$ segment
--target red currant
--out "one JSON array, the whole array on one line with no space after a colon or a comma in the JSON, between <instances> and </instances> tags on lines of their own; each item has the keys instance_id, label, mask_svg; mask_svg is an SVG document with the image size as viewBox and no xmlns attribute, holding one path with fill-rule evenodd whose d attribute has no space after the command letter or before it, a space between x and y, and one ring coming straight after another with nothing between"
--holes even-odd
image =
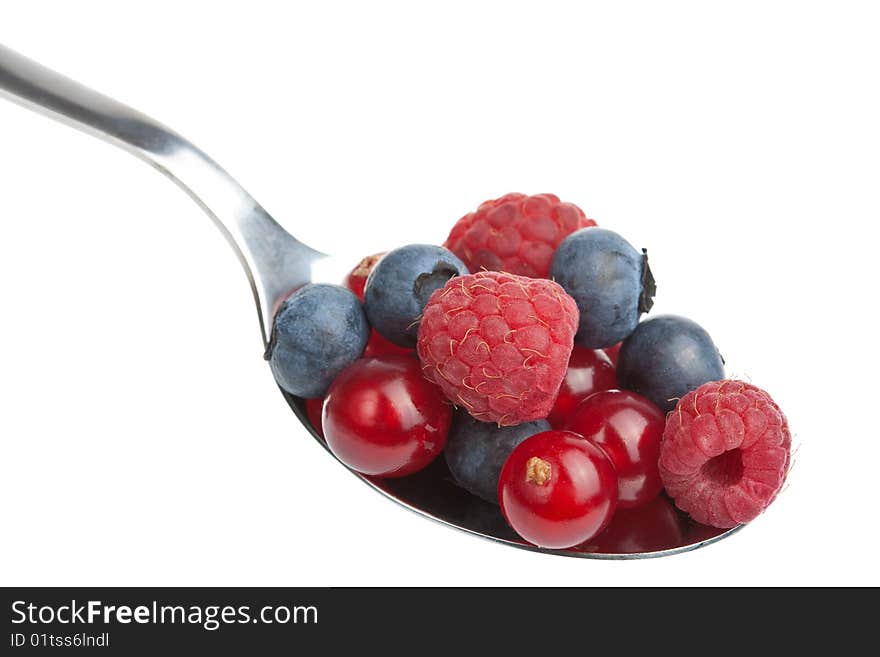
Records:
<instances>
[{"instance_id":1,"label":"red currant","mask_svg":"<svg viewBox=\"0 0 880 657\"><path fill-rule=\"evenodd\" d=\"M663 496L659 496L642 506L632 509L618 509L608 527L584 548L588 551L613 554L626 554L652 552L678 547L684 543L682 520L671 503Z\"/></svg>"},{"instance_id":2,"label":"red currant","mask_svg":"<svg viewBox=\"0 0 880 657\"><path fill-rule=\"evenodd\" d=\"M327 444L340 461L358 472L383 477L402 477L426 467L442 450L445 445L451 418L451 410L439 388L423 378L419 361L414 356L386 355L381 357L360 359L342 372L330 387L323 409L323 426Z\"/></svg>"},{"instance_id":3,"label":"red currant","mask_svg":"<svg viewBox=\"0 0 880 657\"><path fill-rule=\"evenodd\" d=\"M306 399L305 404L306 414L310 423L316 432L323 438L324 436L322 424L322 411L324 400L323 398L319 398L315 399Z\"/></svg>"},{"instance_id":4,"label":"red currant","mask_svg":"<svg viewBox=\"0 0 880 657\"><path fill-rule=\"evenodd\" d=\"M389 341L382 336L374 328L371 333L363 355L366 357L379 356L387 354L407 354L412 355L415 350L405 347L399 346Z\"/></svg>"},{"instance_id":5,"label":"red currant","mask_svg":"<svg viewBox=\"0 0 880 657\"><path fill-rule=\"evenodd\" d=\"M588 349L576 345L572 352L566 373L553 408L547 418L551 425L557 429L563 429L570 414L580 402L596 392L617 387L615 368L604 351Z\"/></svg>"},{"instance_id":6,"label":"red currant","mask_svg":"<svg viewBox=\"0 0 880 657\"><path fill-rule=\"evenodd\" d=\"M610 347L605 348L604 351L616 369L618 360L619 352L622 345L622 341Z\"/></svg>"},{"instance_id":7,"label":"red currant","mask_svg":"<svg viewBox=\"0 0 880 657\"><path fill-rule=\"evenodd\" d=\"M375 265L385 253L381 253L364 257L347 276L344 282L345 286L357 295L359 299L363 302L364 298L364 290L367 278Z\"/></svg>"},{"instance_id":8,"label":"red currant","mask_svg":"<svg viewBox=\"0 0 880 657\"><path fill-rule=\"evenodd\" d=\"M628 391L613 390L596 393L580 404L570 416L565 428L580 434L602 449L614 463L619 483L619 509L632 508L648 502L656 497L663 488L659 470L660 445L665 425L665 416L653 403L638 394Z\"/></svg>"},{"instance_id":9,"label":"red currant","mask_svg":"<svg viewBox=\"0 0 880 657\"><path fill-rule=\"evenodd\" d=\"M501 508L508 523L524 539L538 546L550 548L568 548L587 541L600 532L610 521L617 503L617 480L613 465L604 452L575 433L555 430L540 433L528 438L517 446L508 458L501 473L498 491Z\"/></svg>"}]
</instances>

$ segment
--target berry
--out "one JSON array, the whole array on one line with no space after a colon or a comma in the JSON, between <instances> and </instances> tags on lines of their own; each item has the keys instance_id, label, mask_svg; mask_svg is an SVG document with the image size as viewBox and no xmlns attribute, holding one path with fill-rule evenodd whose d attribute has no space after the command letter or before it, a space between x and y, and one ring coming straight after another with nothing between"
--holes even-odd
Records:
<instances>
[{"instance_id":1,"label":"berry","mask_svg":"<svg viewBox=\"0 0 880 657\"><path fill-rule=\"evenodd\" d=\"M508 523L524 539L540 547L561 549L581 544L599 533L610 521L617 503L617 480L613 465L604 452L575 433L555 430L537 434L527 439L514 449L504 466L501 474L498 493L501 509Z\"/></svg>"},{"instance_id":2,"label":"berry","mask_svg":"<svg viewBox=\"0 0 880 657\"><path fill-rule=\"evenodd\" d=\"M668 417L662 445L659 466L664 486L679 508L688 513L697 522L719 528L728 528L754 520L775 499L786 478L790 459L791 436L785 416L766 392L746 382L725 380L706 383L683 397Z\"/></svg>"},{"instance_id":3,"label":"berry","mask_svg":"<svg viewBox=\"0 0 880 657\"><path fill-rule=\"evenodd\" d=\"M452 280L433 294L425 309L418 336L418 352L425 376L439 385L453 404L464 406L475 419L504 425L511 425L546 417L551 409L565 373L577 324L577 307L555 282L543 279L532 279L499 272L479 272Z\"/></svg>"},{"instance_id":4,"label":"berry","mask_svg":"<svg viewBox=\"0 0 880 657\"><path fill-rule=\"evenodd\" d=\"M301 288L285 299L276 313L266 354L275 379L284 390L293 395L306 398L322 397L338 373L359 358L363 353L369 334L369 326L361 304L353 292L340 286L324 284L310 284Z\"/></svg>"},{"instance_id":5,"label":"berry","mask_svg":"<svg viewBox=\"0 0 880 657\"><path fill-rule=\"evenodd\" d=\"M605 348L604 350L606 354L616 369L618 361L619 352L623 342L619 342L609 347Z\"/></svg>"},{"instance_id":6,"label":"berry","mask_svg":"<svg viewBox=\"0 0 880 657\"><path fill-rule=\"evenodd\" d=\"M365 357L381 356L387 354L406 354L411 355L414 353L412 348L398 346L382 337L377 331L372 330L364 352Z\"/></svg>"},{"instance_id":7,"label":"berry","mask_svg":"<svg viewBox=\"0 0 880 657\"><path fill-rule=\"evenodd\" d=\"M597 228L586 228L573 233L562 242L554 255L550 271L551 275L576 301L580 314L580 323L576 341L582 346L595 349L611 346L627 337L636 328L641 314L651 309L656 288L647 260L646 251L639 252L618 234L609 230Z\"/></svg>"},{"instance_id":8,"label":"berry","mask_svg":"<svg viewBox=\"0 0 880 657\"><path fill-rule=\"evenodd\" d=\"M345 284L352 291L363 301L365 285L368 277L375 265L385 254L384 252L363 258L359 263L346 277ZM378 356L389 353L406 354L413 352L410 347L400 347L382 337L375 329L371 329L370 336L364 352L364 357Z\"/></svg>"},{"instance_id":9,"label":"berry","mask_svg":"<svg viewBox=\"0 0 880 657\"><path fill-rule=\"evenodd\" d=\"M455 224L444 245L459 257L473 273L482 269L539 278L547 278L553 253L564 238L579 228L596 225L594 221L586 217L582 210L573 204L560 202L559 198L551 194L541 194L533 196L511 193L499 198L482 203L477 210L464 216Z\"/></svg>"},{"instance_id":10,"label":"berry","mask_svg":"<svg viewBox=\"0 0 880 657\"><path fill-rule=\"evenodd\" d=\"M439 389L422 377L419 364L414 356L388 355L380 358L361 359L341 373L330 388L324 405L323 424L326 441L335 456L347 466L361 473L383 477L401 477L422 469L434 460L444 447L451 419L451 410Z\"/></svg>"},{"instance_id":11,"label":"berry","mask_svg":"<svg viewBox=\"0 0 880 657\"><path fill-rule=\"evenodd\" d=\"M493 424L475 420L467 413L460 411L454 416L445 451L445 458L451 474L458 484L473 494L489 502L498 503L497 491L500 474L505 461L515 447L530 436L551 429L550 424L542 419L513 426L499 427Z\"/></svg>"},{"instance_id":12,"label":"berry","mask_svg":"<svg viewBox=\"0 0 880 657\"><path fill-rule=\"evenodd\" d=\"M311 399L306 399L305 402L306 415L312 427L319 436L323 438L324 436L322 422L323 398L315 398Z\"/></svg>"},{"instance_id":13,"label":"berry","mask_svg":"<svg viewBox=\"0 0 880 657\"><path fill-rule=\"evenodd\" d=\"M685 536L682 520L672 504L663 496L659 496L641 507L630 509L618 508L609 526L591 541L585 551L607 554L633 554L654 552L676 548L684 543Z\"/></svg>"},{"instance_id":14,"label":"berry","mask_svg":"<svg viewBox=\"0 0 880 657\"><path fill-rule=\"evenodd\" d=\"M350 271L345 280L345 286L355 293L362 302L364 299L364 290L368 276L376 264L385 254L384 252L365 257Z\"/></svg>"},{"instance_id":15,"label":"berry","mask_svg":"<svg viewBox=\"0 0 880 657\"><path fill-rule=\"evenodd\" d=\"M419 321L424 307L433 292L443 287L451 278L467 274L467 269L457 257L443 247L416 244L402 247L389 252L376 263L367 280L364 295L364 308L371 325L385 338L398 346L413 347L416 342Z\"/></svg>"},{"instance_id":16,"label":"berry","mask_svg":"<svg viewBox=\"0 0 880 657\"><path fill-rule=\"evenodd\" d=\"M602 449L614 464L618 479L618 508L623 509L640 506L656 498L663 488L658 466L661 441L665 425L665 416L654 404L637 394L627 391L611 390L596 393L580 404L571 415L565 428L579 434Z\"/></svg>"},{"instance_id":17,"label":"berry","mask_svg":"<svg viewBox=\"0 0 880 657\"><path fill-rule=\"evenodd\" d=\"M672 410L679 399L702 384L724 378L724 367L723 360L707 332L691 320L673 315L666 315L652 318L641 323L621 348L617 370L620 386L645 396L665 412Z\"/></svg>"},{"instance_id":18,"label":"berry","mask_svg":"<svg viewBox=\"0 0 880 657\"><path fill-rule=\"evenodd\" d=\"M570 358L567 370L554 405L547 419L554 428L563 429L570 414L580 402L596 392L617 388L617 381L614 367L604 351L588 349L575 345Z\"/></svg>"}]
</instances>

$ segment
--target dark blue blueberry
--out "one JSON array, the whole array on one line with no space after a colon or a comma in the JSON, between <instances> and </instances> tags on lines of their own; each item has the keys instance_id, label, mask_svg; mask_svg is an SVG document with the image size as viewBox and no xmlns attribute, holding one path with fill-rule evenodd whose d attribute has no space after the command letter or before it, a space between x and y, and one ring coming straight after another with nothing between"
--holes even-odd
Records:
<instances>
[{"instance_id":1,"label":"dark blue blueberry","mask_svg":"<svg viewBox=\"0 0 880 657\"><path fill-rule=\"evenodd\" d=\"M551 429L551 425L545 420L538 420L517 425L500 427L496 424L478 421L463 411L458 411L454 418L445 449L445 458L450 471L457 482L465 489L489 502L498 503L497 490L501 471L506 460L514 448L530 436Z\"/></svg>"},{"instance_id":2,"label":"dark blue blueberry","mask_svg":"<svg viewBox=\"0 0 880 657\"><path fill-rule=\"evenodd\" d=\"M431 294L442 287L453 277L469 274L466 266L453 254L445 248L433 245L413 244L390 251L375 265L366 282L364 297L364 307L371 325L386 339L400 346L413 347L417 342L418 324L422 312Z\"/></svg>"},{"instance_id":3,"label":"dark blue blueberry","mask_svg":"<svg viewBox=\"0 0 880 657\"><path fill-rule=\"evenodd\" d=\"M575 343L590 349L609 347L624 339L636 328L641 314L651 309L656 288L647 260L646 251L639 252L618 234L609 230L591 227L578 230L562 241L553 257L550 275L576 301L580 314L579 330L575 338Z\"/></svg>"},{"instance_id":4,"label":"dark blue blueberry","mask_svg":"<svg viewBox=\"0 0 880 657\"><path fill-rule=\"evenodd\" d=\"M298 290L284 301L276 314L266 355L276 380L283 389L294 395L306 398L322 397L338 373L361 356L369 338L370 328L359 300L351 291L340 286L325 284L310 284Z\"/></svg>"},{"instance_id":5,"label":"dark blue blueberry","mask_svg":"<svg viewBox=\"0 0 880 657\"><path fill-rule=\"evenodd\" d=\"M630 336L624 341L620 351L617 369L618 380L621 387L638 393L650 400L666 413L672 410L680 398L704 383L725 379L724 362L708 333L696 323L688 319L672 315L661 315L642 322Z\"/></svg>"}]
</instances>

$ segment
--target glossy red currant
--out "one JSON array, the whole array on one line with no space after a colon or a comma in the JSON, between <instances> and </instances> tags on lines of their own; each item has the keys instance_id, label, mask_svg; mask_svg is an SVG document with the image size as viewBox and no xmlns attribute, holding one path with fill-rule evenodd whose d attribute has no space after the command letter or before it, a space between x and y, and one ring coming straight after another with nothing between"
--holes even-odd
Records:
<instances>
[{"instance_id":1,"label":"glossy red currant","mask_svg":"<svg viewBox=\"0 0 880 657\"><path fill-rule=\"evenodd\" d=\"M364 357L369 357L380 356L388 354L405 354L414 355L414 350L410 348L398 346L384 338L383 336L373 329L370 334L370 337L365 348Z\"/></svg>"},{"instance_id":2,"label":"glossy red currant","mask_svg":"<svg viewBox=\"0 0 880 657\"><path fill-rule=\"evenodd\" d=\"M575 345L571 355L566 373L554 405L547 419L554 428L563 429L571 413L580 402L596 392L618 387L614 365L604 351L585 348Z\"/></svg>"},{"instance_id":3,"label":"glossy red currant","mask_svg":"<svg viewBox=\"0 0 880 657\"><path fill-rule=\"evenodd\" d=\"M619 342L609 347L608 347L603 350L611 361L616 369L619 353L623 342Z\"/></svg>"},{"instance_id":4,"label":"glossy red currant","mask_svg":"<svg viewBox=\"0 0 880 657\"><path fill-rule=\"evenodd\" d=\"M570 416L566 428L579 434L602 449L614 464L618 476L619 488L618 506L622 509L637 507L654 499L663 488L659 470L660 445L665 425L665 415L652 403L634 392L614 390L596 393L580 404Z\"/></svg>"},{"instance_id":5,"label":"glossy red currant","mask_svg":"<svg viewBox=\"0 0 880 657\"><path fill-rule=\"evenodd\" d=\"M361 473L383 477L399 477L411 474L425 467L439 455L445 445L451 418L451 407L447 404L440 389L422 376L420 364L414 356L386 355L381 357L360 359L342 372L330 387L323 409L323 427L326 441L331 450L344 464Z\"/></svg>"},{"instance_id":6,"label":"glossy red currant","mask_svg":"<svg viewBox=\"0 0 880 657\"><path fill-rule=\"evenodd\" d=\"M661 495L649 502L637 508L629 509L618 508L609 526L585 546L586 551L610 554L628 554L652 552L676 548L684 543L683 521L667 497Z\"/></svg>"},{"instance_id":7,"label":"glossy red currant","mask_svg":"<svg viewBox=\"0 0 880 657\"><path fill-rule=\"evenodd\" d=\"M524 539L541 547L562 549L575 546L587 541L600 532L610 521L617 504L617 480L613 465L604 452L574 432L552 430L540 433L530 437L516 447L506 461L500 477L498 492L503 515L512 528Z\"/></svg>"},{"instance_id":8,"label":"glossy red currant","mask_svg":"<svg viewBox=\"0 0 880 657\"><path fill-rule=\"evenodd\" d=\"M306 415L310 423L316 432L323 438L324 436L322 424L322 412L324 400L323 398L318 398L314 399L306 399L305 402Z\"/></svg>"}]
</instances>

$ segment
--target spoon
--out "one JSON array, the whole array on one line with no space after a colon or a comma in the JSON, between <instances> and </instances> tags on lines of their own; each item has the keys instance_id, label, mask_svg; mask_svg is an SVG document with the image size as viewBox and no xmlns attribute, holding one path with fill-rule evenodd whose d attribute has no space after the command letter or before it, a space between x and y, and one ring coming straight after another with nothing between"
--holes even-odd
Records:
<instances>
[{"instance_id":1,"label":"spoon","mask_svg":"<svg viewBox=\"0 0 880 657\"><path fill-rule=\"evenodd\" d=\"M186 139L148 116L92 90L0 45L0 96L114 144L151 165L182 188L205 211L227 239L241 262L253 292L264 346L271 331L274 307L291 291L307 283L327 278L329 272L344 272L353 265L326 256L290 235L219 165ZM473 497L455 485L442 457L419 473L405 478L384 480L351 472L377 491L414 512L454 528L510 546L554 554L592 558L625 559L662 556L699 548L729 536L739 529L723 530L695 524L664 497L636 512L619 512L610 527L588 544L567 550L541 549L521 541L505 523L498 507ZM299 420L326 450L326 445L308 421L303 400L281 391ZM339 283L341 275L325 282Z\"/></svg>"}]
</instances>

